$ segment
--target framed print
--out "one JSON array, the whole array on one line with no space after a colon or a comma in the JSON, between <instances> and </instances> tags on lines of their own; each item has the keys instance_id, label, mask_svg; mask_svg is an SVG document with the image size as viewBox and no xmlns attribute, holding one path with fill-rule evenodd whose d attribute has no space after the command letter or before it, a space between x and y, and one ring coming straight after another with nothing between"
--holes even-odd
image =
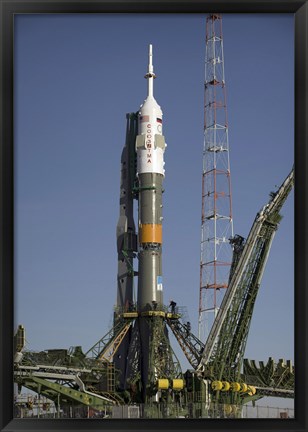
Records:
<instances>
[{"instance_id":1,"label":"framed print","mask_svg":"<svg viewBox=\"0 0 308 432\"><path fill-rule=\"evenodd\" d=\"M1 430L190 430L286 430L303 431L307 429L306 286L306 171L307 1L164 2L10 1L1 0L1 251L0 414Z\"/></svg>"}]
</instances>

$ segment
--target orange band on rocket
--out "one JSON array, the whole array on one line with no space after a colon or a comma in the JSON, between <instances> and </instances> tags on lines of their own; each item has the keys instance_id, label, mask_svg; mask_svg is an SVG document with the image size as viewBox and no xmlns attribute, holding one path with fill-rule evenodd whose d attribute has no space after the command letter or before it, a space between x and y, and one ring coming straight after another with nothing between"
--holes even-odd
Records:
<instances>
[{"instance_id":1,"label":"orange band on rocket","mask_svg":"<svg viewBox=\"0 0 308 432\"><path fill-rule=\"evenodd\" d=\"M140 244L145 243L157 243L162 244L162 225L160 224L141 224L139 227L139 242Z\"/></svg>"}]
</instances>

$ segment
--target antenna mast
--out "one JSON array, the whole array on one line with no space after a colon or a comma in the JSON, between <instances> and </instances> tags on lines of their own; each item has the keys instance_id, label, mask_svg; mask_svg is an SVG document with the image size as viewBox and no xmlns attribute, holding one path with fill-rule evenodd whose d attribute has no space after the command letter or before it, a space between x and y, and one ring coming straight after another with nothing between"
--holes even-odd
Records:
<instances>
[{"instance_id":1,"label":"antenna mast","mask_svg":"<svg viewBox=\"0 0 308 432\"><path fill-rule=\"evenodd\" d=\"M200 265L199 324L199 339L205 341L217 314L223 297L227 288L232 255L232 250L229 240L233 235L230 163L229 158L228 125L226 99L222 27L222 14L208 14L206 21L206 43L205 66L204 101L204 136L202 186L201 244Z\"/></svg>"}]
</instances>

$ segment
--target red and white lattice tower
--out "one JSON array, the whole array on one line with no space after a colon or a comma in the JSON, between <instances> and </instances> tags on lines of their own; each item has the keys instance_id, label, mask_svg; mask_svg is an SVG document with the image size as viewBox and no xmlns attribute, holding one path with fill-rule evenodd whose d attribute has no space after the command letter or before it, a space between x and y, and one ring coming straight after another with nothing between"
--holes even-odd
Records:
<instances>
[{"instance_id":1,"label":"red and white lattice tower","mask_svg":"<svg viewBox=\"0 0 308 432\"><path fill-rule=\"evenodd\" d=\"M204 99L204 137L203 160L202 187L201 249L200 266L199 326L199 338L205 342L227 288L232 255L232 248L228 240L233 236L231 184L229 153L228 128L223 46L222 23L222 16L218 14L209 14L206 20L206 41Z\"/></svg>"}]
</instances>

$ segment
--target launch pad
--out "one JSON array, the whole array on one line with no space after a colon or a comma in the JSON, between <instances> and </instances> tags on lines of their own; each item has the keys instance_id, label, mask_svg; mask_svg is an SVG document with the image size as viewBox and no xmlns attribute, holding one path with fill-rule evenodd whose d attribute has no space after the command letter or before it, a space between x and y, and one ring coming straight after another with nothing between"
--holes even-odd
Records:
<instances>
[{"instance_id":1,"label":"launch pad","mask_svg":"<svg viewBox=\"0 0 308 432\"><path fill-rule=\"evenodd\" d=\"M20 326L15 337L15 347L14 378L20 390L25 387L55 402L58 408L80 406L99 412L104 412L106 417L130 417L129 411L139 418L239 418L244 404L267 396L294 397L294 368L291 362L268 360L267 365L243 358L255 301L272 241L280 221L280 211L294 184L294 173L293 168L276 193L271 194L269 202L258 212L247 239L236 235L230 240L233 245L233 259L226 293L207 340L203 342L192 333L190 322L184 320L180 309L173 300L166 306L163 295L162 246L164 160L166 145L163 133L163 114L153 95L153 81L155 77L152 60L152 48L150 44L148 70L145 76L148 84L147 97L137 113L127 114L126 139L121 158L120 213L116 231L118 262L117 285L117 298L112 329L85 353L78 347L73 347L68 350L48 350L38 353L24 350L25 342L24 328ZM169 340L169 329L173 333L192 368L183 372ZM136 225L134 217L134 206L136 202L138 209L138 220ZM134 293L134 277L138 277L137 299ZM127 411L119 413L119 407L125 407ZM137 258L138 270L133 266Z\"/></svg>"}]
</instances>

